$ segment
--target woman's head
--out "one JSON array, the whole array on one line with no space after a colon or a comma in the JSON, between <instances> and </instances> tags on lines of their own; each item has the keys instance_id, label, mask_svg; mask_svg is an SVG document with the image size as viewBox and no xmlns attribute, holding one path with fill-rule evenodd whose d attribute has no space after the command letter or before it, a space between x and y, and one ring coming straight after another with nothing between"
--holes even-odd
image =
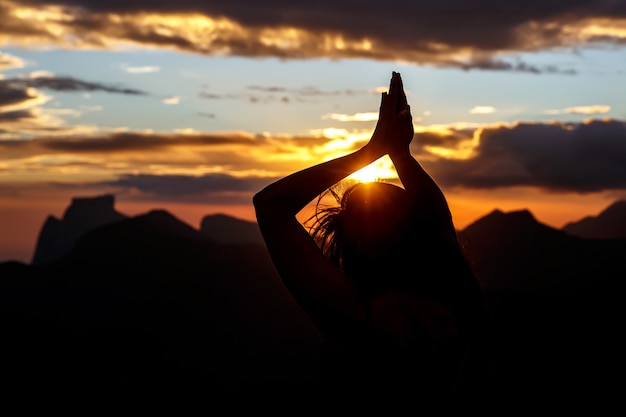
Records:
<instances>
[{"instance_id":1,"label":"woman's head","mask_svg":"<svg viewBox=\"0 0 626 417\"><path fill-rule=\"evenodd\" d=\"M390 259L402 244L406 233L409 229L407 215L409 203L407 192L402 188L389 183L374 182L370 183L358 183L348 188L341 197L334 194L340 206L321 209L311 218L315 220L311 230L314 237L327 257L332 261L351 279L362 280L375 272L378 276L382 270L388 270Z\"/></svg>"},{"instance_id":2,"label":"woman's head","mask_svg":"<svg viewBox=\"0 0 626 417\"><path fill-rule=\"evenodd\" d=\"M391 184L379 182L372 182L368 183L360 183L347 190L341 201L342 214L340 220L339 236L348 247L360 254L372 259L382 256L387 249L400 237L401 227L406 216L407 204L406 192L401 188Z\"/></svg>"},{"instance_id":3,"label":"woman's head","mask_svg":"<svg viewBox=\"0 0 626 417\"><path fill-rule=\"evenodd\" d=\"M446 277L453 278L472 274L454 236L448 236L448 215L437 216L432 214L427 201L421 205L413 200L404 189L388 183L377 182L372 183L360 183L348 188L341 197L331 190L339 206L318 209L317 213L310 218L314 221L310 230L312 235L325 255L345 274L359 294L370 297L389 288L423 294L446 293L445 288L449 282Z\"/></svg>"}]
</instances>

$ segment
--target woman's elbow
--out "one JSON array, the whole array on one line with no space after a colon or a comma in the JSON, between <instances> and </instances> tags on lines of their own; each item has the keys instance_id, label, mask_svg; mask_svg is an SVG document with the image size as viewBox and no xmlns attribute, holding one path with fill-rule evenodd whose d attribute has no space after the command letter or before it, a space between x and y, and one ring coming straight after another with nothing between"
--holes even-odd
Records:
<instances>
[{"instance_id":1,"label":"woman's elbow","mask_svg":"<svg viewBox=\"0 0 626 417\"><path fill-rule=\"evenodd\" d=\"M264 199L264 191L262 190L254 194L254 195L252 199L253 207L254 205L255 209L263 205Z\"/></svg>"},{"instance_id":2,"label":"woman's elbow","mask_svg":"<svg viewBox=\"0 0 626 417\"><path fill-rule=\"evenodd\" d=\"M275 216L277 212L280 212L278 203L276 197L271 195L271 190L265 188L254 195L252 200L256 215L257 219L258 220L267 218L269 216Z\"/></svg>"},{"instance_id":3,"label":"woman's elbow","mask_svg":"<svg viewBox=\"0 0 626 417\"><path fill-rule=\"evenodd\" d=\"M257 215L258 216L260 212L267 210L270 205L270 201L267 197L267 193L262 190L258 192L253 196L252 201L254 207Z\"/></svg>"}]
</instances>

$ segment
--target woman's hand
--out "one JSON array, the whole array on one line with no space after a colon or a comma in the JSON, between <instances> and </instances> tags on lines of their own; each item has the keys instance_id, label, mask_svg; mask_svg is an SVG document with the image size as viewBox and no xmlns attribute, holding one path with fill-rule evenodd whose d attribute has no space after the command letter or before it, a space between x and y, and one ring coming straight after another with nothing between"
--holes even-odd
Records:
<instances>
[{"instance_id":1,"label":"woman's hand","mask_svg":"<svg viewBox=\"0 0 626 417\"><path fill-rule=\"evenodd\" d=\"M401 78L399 73L393 72L388 93L383 93L382 95L378 122L370 142L371 146L377 149L381 149L383 153L388 153L407 152L414 135L414 130L410 110L403 87Z\"/></svg>"}]
</instances>

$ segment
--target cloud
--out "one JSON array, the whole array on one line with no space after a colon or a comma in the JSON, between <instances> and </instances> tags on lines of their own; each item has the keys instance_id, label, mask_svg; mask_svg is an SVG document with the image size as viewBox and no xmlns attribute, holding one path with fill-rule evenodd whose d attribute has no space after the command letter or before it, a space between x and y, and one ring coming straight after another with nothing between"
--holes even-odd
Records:
<instances>
[{"instance_id":1,"label":"cloud","mask_svg":"<svg viewBox=\"0 0 626 417\"><path fill-rule=\"evenodd\" d=\"M495 107L491 106L475 106L468 112L471 114L488 114L493 113L496 111Z\"/></svg>"},{"instance_id":2,"label":"cloud","mask_svg":"<svg viewBox=\"0 0 626 417\"><path fill-rule=\"evenodd\" d=\"M122 68L125 72L133 74L142 74L158 72L160 71L160 67L158 66L147 66L135 67L122 65Z\"/></svg>"},{"instance_id":3,"label":"cloud","mask_svg":"<svg viewBox=\"0 0 626 417\"><path fill-rule=\"evenodd\" d=\"M44 70L36 70L38 71L33 71L23 75L21 78L28 78L32 79L37 78L52 78L55 76L52 72Z\"/></svg>"},{"instance_id":4,"label":"cloud","mask_svg":"<svg viewBox=\"0 0 626 417\"><path fill-rule=\"evenodd\" d=\"M59 115L68 116L76 116L80 113L75 110L67 109L24 108L17 110L0 112L0 143L2 143L2 139L9 139L9 142L13 142L17 145L23 138L28 137L42 135L50 136L84 134L90 134L97 130L96 126L81 125L68 126L65 120L57 116ZM10 157L8 153L3 155L4 158Z\"/></svg>"},{"instance_id":5,"label":"cloud","mask_svg":"<svg viewBox=\"0 0 626 417\"><path fill-rule=\"evenodd\" d=\"M443 135L439 142L471 144L471 150L463 159L439 158L425 163L436 179L445 185L473 188L492 188L516 186L532 186L551 191L571 191L583 193L606 190L626 190L626 121L608 120L592 120L581 123L518 123L510 126L502 125L477 129L471 138L461 142ZM422 147L419 152L428 151L428 147Z\"/></svg>"},{"instance_id":6,"label":"cloud","mask_svg":"<svg viewBox=\"0 0 626 417\"><path fill-rule=\"evenodd\" d=\"M278 178L361 147L369 136L362 131L326 130L302 136L261 134L241 132L218 133L182 132L163 133L120 131L60 135L62 124L57 131L39 131L39 136L31 139L0 138L1 170L6 173L2 183L19 188L10 178L36 178L39 184L43 178L55 187L87 187L86 178L92 186L124 193L135 198L158 199L177 201L227 201L233 204L249 204L252 193ZM575 123L524 123L481 125L419 126L411 146L412 152L436 181L446 188L471 189L496 189L504 187L529 186L552 192L626 191L626 121L604 119ZM54 117L41 112L45 109L31 108L17 111L0 113L0 126L30 122L34 127L39 117Z\"/></svg>"},{"instance_id":7,"label":"cloud","mask_svg":"<svg viewBox=\"0 0 626 417\"><path fill-rule=\"evenodd\" d=\"M183 148L193 146L208 147L220 145L237 145L254 146L257 140L253 135L240 133L220 134L213 133L209 134L179 134L128 132L115 132L108 134L85 138L79 137L71 137L48 139L37 139L30 142L48 150L61 152L90 153L94 152L103 153L113 153L129 151L147 152L152 151L162 152L169 148Z\"/></svg>"},{"instance_id":8,"label":"cloud","mask_svg":"<svg viewBox=\"0 0 626 417\"><path fill-rule=\"evenodd\" d=\"M48 188L83 188L91 185L96 189L127 193L129 198L157 199L178 201L230 202L234 204L249 204L253 192L286 173L302 169L311 162L321 162L323 145L332 139L320 137L253 135L242 132L219 133L179 133L127 132L119 131L106 133L40 137L26 140L0 139L1 171L11 172L11 178L33 178L37 184L46 183ZM18 190L28 186L28 182L13 183L9 178L3 178L3 185Z\"/></svg>"},{"instance_id":9,"label":"cloud","mask_svg":"<svg viewBox=\"0 0 626 417\"><path fill-rule=\"evenodd\" d=\"M201 98L212 100L220 100L224 99L235 100L245 100L251 103L261 103L263 104L275 102L289 103L293 100L300 102L308 102L314 100L318 97L327 97L344 95L351 96L367 94L371 94L371 92L364 90L360 91L348 89L344 90L324 90L314 86L307 86L299 88L289 88L277 86L264 86L250 85L245 89L256 92L252 94L246 92L218 94L206 91L200 91L197 95Z\"/></svg>"},{"instance_id":10,"label":"cloud","mask_svg":"<svg viewBox=\"0 0 626 417\"><path fill-rule=\"evenodd\" d=\"M359 122L366 122L379 120L378 119L379 114L375 112L367 112L363 113L357 113L350 115L344 114L330 113L322 116L322 119L328 119L346 122L354 121Z\"/></svg>"},{"instance_id":11,"label":"cloud","mask_svg":"<svg viewBox=\"0 0 626 417\"><path fill-rule=\"evenodd\" d=\"M183 175L154 175L144 174L136 175L132 174L124 175L114 181L104 182L96 185L103 185L120 189L127 193L142 193L144 198L152 198L157 197L161 200L168 201L195 201L207 204L249 204L253 194L277 178L273 178L250 176L252 177L239 177L217 173L197 176Z\"/></svg>"},{"instance_id":12,"label":"cloud","mask_svg":"<svg viewBox=\"0 0 626 417\"><path fill-rule=\"evenodd\" d=\"M0 79L0 113L24 109L45 103L51 99L51 97L40 94L36 89L8 79Z\"/></svg>"},{"instance_id":13,"label":"cloud","mask_svg":"<svg viewBox=\"0 0 626 417\"><path fill-rule=\"evenodd\" d=\"M43 88L58 91L91 91L101 91L113 93L132 95L146 95L147 93L143 91L135 89L127 88L95 82L82 81L71 77L45 76L37 76L37 77L26 79L19 79L9 80L14 84L26 87Z\"/></svg>"},{"instance_id":14,"label":"cloud","mask_svg":"<svg viewBox=\"0 0 626 417\"><path fill-rule=\"evenodd\" d=\"M607 105L592 105L588 106L580 106L570 107L562 109L555 109L547 110L543 113L553 115L565 113L570 114L601 114L610 112L611 107Z\"/></svg>"},{"instance_id":15,"label":"cloud","mask_svg":"<svg viewBox=\"0 0 626 417\"><path fill-rule=\"evenodd\" d=\"M313 2L297 2L282 0L266 3L253 0L233 0L226 2L205 2L197 0L182 0L170 3L135 0L120 2L105 2L89 0L0 0L0 14L4 17L0 32L0 44L25 45L52 45L74 48L114 48L123 43L180 50L199 54L289 58L356 58L407 62L460 68L539 73L575 73L575 69L562 69L549 65L538 67L504 55L522 52L589 46L602 43L620 47L626 42L626 3L617 1L593 0L571 2L536 0L478 0L469 5L458 0L407 0L396 2L393 8L381 1L363 0L356 9L351 2L324 0Z\"/></svg>"},{"instance_id":16,"label":"cloud","mask_svg":"<svg viewBox=\"0 0 626 417\"><path fill-rule=\"evenodd\" d=\"M38 107L50 101L52 97L41 93L38 89L50 89L56 91L67 91L71 92L88 91L103 91L111 93L137 95L145 95L143 91L91 82L82 81L69 77L56 77L47 73L38 72L29 74L24 77L0 79L0 118L3 122L0 126L0 138L10 137L19 138L37 134L58 135L78 133L90 133L97 129L93 126L68 126L60 116L75 116L80 115L80 111L68 109L47 109ZM101 106L91 106L88 111L102 110Z\"/></svg>"},{"instance_id":17,"label":"cloud","mask_svg":"<svg viewBox=\"0 0 626 417\"><path fill-rule=\"evenodd\" d=\"M252 85L253 86L248 86L248 89L253 90L272 93L282 92L286 92L288 90L284 87L270 86L268 87Z\"/></svg>"},{"instance_id":18,"label":"cloud","mask_svg":"<svg viewBox=\"0 0 626 417\"><path fill-rule=\"evenodd\" d=\"M480 70L508 71L538 74L546 73L553 74L575 75L577 71L573 69L561 69L552 65L538 66L529 64L516 59L511 62L481 53L479 56L470 55L462 59L450 59L447 63L448 66L457 67L466 71L479 69ZM444 61L441 66L445 66L446 62Z\"/></svg>"},{"instance_id":19,"label":"cloud","mask_svg":"<svg viewBox=\"0 0 626 417\"><path fill-rule=\"evenodd\" d=\"M173 97L168 97L163 99L162 102L165 104L170 105L174 105L179 104L180 100L180 97L178 96L171 96Z\"/></svg>"},{"instance_id":20,"label":"cloud","mask_svg":"<svg viewBox=\"0 0 626 417\"><path fill-rule=\"evenodd\" d=\"M594 105L592 106L583 106L571 107L564 109L564 113L577 114L594 114L607 113L610 111L611 107L607 105Z\"/></svg>"},{"instance_id":21,"label":"cloud","mask_svg":"<svg viewBox=\"0 0 626 417\"><path fill-rule=\"evenodd\" d=\"M18 68L22 68L26 66L26 62L20 58L12 55L0 52L0 71L4 71L6 70Z\"/></svg>"}]
</instances>

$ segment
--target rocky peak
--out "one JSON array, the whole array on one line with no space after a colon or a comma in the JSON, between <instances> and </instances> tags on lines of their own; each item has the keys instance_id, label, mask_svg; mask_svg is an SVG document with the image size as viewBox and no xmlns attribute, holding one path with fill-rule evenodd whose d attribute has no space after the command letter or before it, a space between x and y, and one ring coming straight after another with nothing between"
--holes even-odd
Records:
<instances>
[{"instance_id":1,"label":"rocky peak","mask_svg":"<svg viewBox=\"0 0 626 417\"><path fill-rule=\"evenodd\" d=\"M32 264L41 264L53 262L69 252L76 242L80 238L88 231L103 225L126 218L126 216L114 210L114 195L107 194L93 197L83 197L73 198L71 204L66 210L61 220L49 215L40 232L34 254Z\"/></svg>"}]
</instances>

